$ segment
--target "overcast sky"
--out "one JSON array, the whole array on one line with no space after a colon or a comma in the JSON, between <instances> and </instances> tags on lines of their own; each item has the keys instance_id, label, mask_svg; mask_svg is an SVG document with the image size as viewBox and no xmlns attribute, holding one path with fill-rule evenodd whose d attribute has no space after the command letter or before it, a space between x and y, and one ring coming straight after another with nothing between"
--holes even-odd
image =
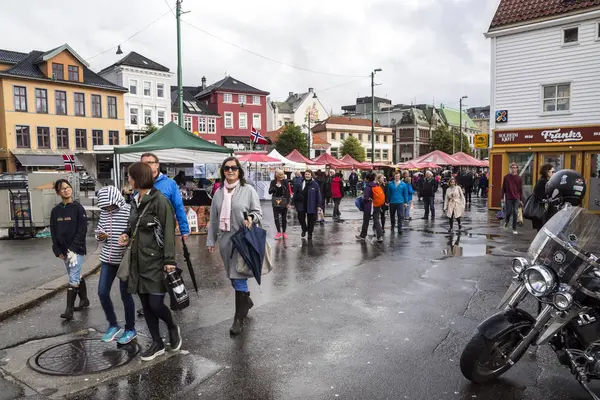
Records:
<instances>
[{"instance_id":1,"label":"overcast sky","mask_svg":"<svg viewBox=\"0 0 600 400\"><path fill-rule=\"evenodd\" d=\"M365 77L375 68L382 68L376 79L376 95L389 98L395 103L432 102L458 108L458 98L468 95L467 106L489 105L489 42L484 37L499 0L306 0L297 2L277 0L184 0L183 9L190 12L183 16L184 21L238 46L282 63L319 72L315 73L293 68L249 53L208 35L187 24L182 24L183 50L183 80L185 85L200 85L201 76L206 76L209 84L228 74L246 83L269 92L274 100L284 100L289 92L303 92L313 86L326 108L339 114L341 105L354 104L356 96L370 96L370 79ZM124 55L133 50L170 68L173 73L177 71L176 24L167 4L174 8L175 0L107 0L101 1L62 0L58 2L43 0L4 1L0 22L0 48L20 51L47 50L67 42L97 71L119 59L114 50L97 55L121 42ZM130 40L125 40L158 18L157 22Z\"/></svg>"}]
</instances>

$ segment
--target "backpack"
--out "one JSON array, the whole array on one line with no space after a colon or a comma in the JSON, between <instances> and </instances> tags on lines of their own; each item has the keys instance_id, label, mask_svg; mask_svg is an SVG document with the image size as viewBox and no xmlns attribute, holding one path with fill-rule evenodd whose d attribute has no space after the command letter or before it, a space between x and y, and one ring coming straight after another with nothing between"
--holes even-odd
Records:
<instances>
[{"instance_id":1,"label":"backpack","mask_svg":"<svg viewBox=\"0 0 600 400\"><path fill-rule=\"evenodd\" d=\"M358 197L357 197L355 201L355 205L361 212L364 211L364 200L362 196Z\"/></svg>"},{"instance_id":2,"label":"backpack","mask_svg":"<svg viewBox=\"0 0 600 400\"><path fill-rule=\"evenodd\" d=\"M374 207L380 207L384 205L385 203L385 194L383 190L380 186L376 186L372 188L373 204Z\"/></svg>"}]
</instances>

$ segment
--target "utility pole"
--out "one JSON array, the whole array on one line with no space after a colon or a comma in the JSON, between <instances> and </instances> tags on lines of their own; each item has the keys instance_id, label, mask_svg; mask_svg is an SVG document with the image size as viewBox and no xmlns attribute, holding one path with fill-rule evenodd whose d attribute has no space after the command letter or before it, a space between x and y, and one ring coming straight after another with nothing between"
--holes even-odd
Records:
<instances>
[{"instance_id":1,"label":"utility pole","mask_svg":"<svg viewBox=\"0 0 600 400\"><path fill-rule=\"evenodd\" d=\"M181 45L181 6L182 0L176 0L176 11L177 33L177 57L178 61L177 68L177 83L178 87L177 91L178 95L178 122L180 127L183 126L183 98L182 75Z\"/></svg>"},{"instance_id":2,"label":"utility pole","mask_svg":"<svg viewBox=\"0 0 600 400\"><path fill-rule=\"evenodd\" d=\"M374 93L374 77L376 72L380 72L383 70L380 68L376 68L371 74L372 101L371 120L371 151L372 149L371 163L374 164L375 162L375 129L374 110L375 106Z\"/></svg>"},{"instance_id":3,"label":"utility pole","mask_svg":"<svg viewBox=\"0 0 600 400\"><path fill-rule=\"evenodd\" d=\"M460 108L459 113L459 132L460 148L461 153L463 151L462 128L462 105L463 99L467 99L469 97L465 96L463 96L460 98L459 105ZM454 146L453 147L453 155L454 153ZM453 145L454 145L454 141L453 140Z\"/></svg>"}]
</instances>

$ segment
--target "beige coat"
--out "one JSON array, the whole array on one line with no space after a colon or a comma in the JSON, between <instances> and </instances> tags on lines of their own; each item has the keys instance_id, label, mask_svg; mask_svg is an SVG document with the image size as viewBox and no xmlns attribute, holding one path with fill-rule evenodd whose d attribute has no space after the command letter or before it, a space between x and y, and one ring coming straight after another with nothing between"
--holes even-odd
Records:
<instances>
[{"instance_id":1,"label":"beige coat","mask_svg":"<svg viewBox=\"0 0 600 400\"><path fill-rule=\"evenodd\" d=\"M454 214L454 218L460 218L464 214L465 206L465 199L464 194L462 188L457 185L448 188L446 192L445 209L446 213L449 218Z\"/></svg>"}]
</instances>

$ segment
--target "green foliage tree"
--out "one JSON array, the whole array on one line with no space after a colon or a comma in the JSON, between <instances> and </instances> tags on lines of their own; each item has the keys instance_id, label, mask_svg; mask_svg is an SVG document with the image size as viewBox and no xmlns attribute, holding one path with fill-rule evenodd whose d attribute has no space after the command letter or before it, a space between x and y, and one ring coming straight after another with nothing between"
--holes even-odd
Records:
<instances>
[{"instance_id":1,"label":"green foliage tree","mask_svg":"<svg viewBox=\"0 0 600 400\"><path fill-rule=\"evenodd\" d=\"M351 136L346 139L342 141L341 152L342 156L349 155L357 161L364 162L366 157L366 153L364 148L355 136Z\"/></svg>"},{"instance_id":2,"label":"green foliage tree","mask_svg":"<svg viewBox=\"0 0 600 400\"><path fill-rule=\"evenodd\" d=\"M302 132L301 127L294 124L288 124L276 140L275 145L276 150L281 154L285 156L296 149L302 154L307 157L309 156L308 151L308 146L306 134Z\"/></svg>"},{"instance_id":3,"label":"green foliage tree","mask_svg":"<svg viewBox=\"0 0 600 400\"><path fill-rule=\"evenodd\" d=\"M147 125L145 129L146 129L146 135L149 135L157 131L158 129L158 127L151 123Z\"/></svg>"},{"instance_id":4,"label":"green foliage tree","mask_svg":"<svg viewBox=\"0 0 600 400\"><path fill-rule=\"evenodd\" d=\"M431 140L430 139L431 150L439 150L451 155L455 152L459 152L461 149L458 129L454 128L450 129L445 125L439 125L433 130ZM468 138L463 132L462 137L462 151L467 154L471 155L471 151Z\"/></svg>"}]
</instances>

